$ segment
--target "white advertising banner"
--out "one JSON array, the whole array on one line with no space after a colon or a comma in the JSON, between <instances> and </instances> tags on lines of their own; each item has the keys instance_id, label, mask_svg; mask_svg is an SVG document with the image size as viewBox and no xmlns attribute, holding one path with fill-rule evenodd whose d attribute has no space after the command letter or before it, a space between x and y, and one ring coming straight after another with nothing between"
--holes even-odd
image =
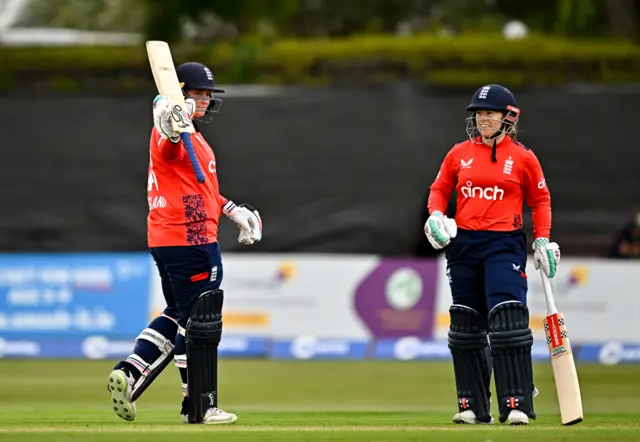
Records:
<instances>
[{"instance_id":1,"label":"white advertising banner","mask_svg":"<svg viewBox=\"0 0 640 442\"><path fill-rule=\"evenodd\" d=\"M389 259L364 255L335 255L223 254L223 279L221 287L225 293L223 312L225 331L235 334L267 336L271 338L289 338L303 336L349 339L393 339L409 335L427 339L432 337L435 314L435 295L437 275L437 262L432 260ZM158 314L165 306L158 275L152 276L152 315Z\"/></svg>"},{"instance_id":2,"label":"white advertising banner","mask_svg":"<svg viewBox=\"0 0 640 442\"><path fill-rule=\"evenodd\" d=\"M613 340L628 342L640 342L640 266L640 262L597 259L562 258L556 276L552 281L556 304L559 311L564 313L570 338L574 342L599 342ZM528 300L531 327L537 340L544 340L543 319L546 315L546 304L540 276L529 257L526 271L529 285ZM446 339L449 323L448 310L451 304L451 297L449 285L446 275L446 261L443 256L439 261L437 299L436 338Z\"/></svg>"}]
</instances>

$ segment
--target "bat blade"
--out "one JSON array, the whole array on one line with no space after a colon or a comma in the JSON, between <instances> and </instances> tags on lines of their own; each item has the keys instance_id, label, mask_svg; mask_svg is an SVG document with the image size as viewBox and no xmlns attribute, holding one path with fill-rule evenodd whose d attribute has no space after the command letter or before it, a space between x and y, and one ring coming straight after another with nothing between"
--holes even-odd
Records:
<instances>
[{"instance_id":1,"label":"bat blade","mask_svg":"<svg viewBox=\"0 0 640 442\"><path fill-rule=\"evenodd\" d=\"M562 425L571 425L579 423L583 420L583 413L580 386L570 342L567 333L563 315L560 312L546 317L545 322L545 328L558 399L561 416Z\"/></svg>"},{"instance_id":2,"label":"bat blade","mask_svg":"<svg viewBox=\"0 0 640 442\"><path fill-rule=\"evenodd\" d=\"M172 57L169 45L163 41L146 41L147 54L154 79L159 94L166 96L171 100L174 106L172 113L172 126L175 132L179 133L191 162L193 168L198 181L202 183L206 180L201 168L190 138L190 134L194 133L195 129L191 120L188 114L183 94Z\"/></svg>"},{"instance_id":3,"label":"bat blade","mask_svg":"<svg viewBox=\"0 0 640 442\"><path fill-rule=\"evenodd\" d=\"M574 358L563 314L557 311L554 298L549 280L541 269L541 273L547 305L547 315L544 321L544 328L555 381L562 424L567 425L572 425L582 422L584 418L582 405L581 392Z\"/></svg>"}]
</instances>

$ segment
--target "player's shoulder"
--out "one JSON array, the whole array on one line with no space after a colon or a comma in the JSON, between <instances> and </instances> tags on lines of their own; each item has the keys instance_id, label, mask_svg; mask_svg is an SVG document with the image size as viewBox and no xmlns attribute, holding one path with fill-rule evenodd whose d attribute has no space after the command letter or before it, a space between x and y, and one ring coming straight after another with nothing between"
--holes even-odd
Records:
<instances>
[{"instance_id":1,"label":"player's shoulder","mask_svg":"<svg viewBox=\"0 0 640 442\"><path fill-rule=\"evenodd\" d=\"M454 144L453 149L462 149L470 147L475 145L477 144L473 141L468 139L465 140Z\"/></svg>"},{"instance_id":2,"label":"player's shoulder","mask_svg":"<svg viewBox=\"0 0 640 442\"><path fill-rule=\"evenodd\" d=\"M458 155L464 152L475 145L475 143L470 140L465 140L452 145L454 146L450 149L449 153L453 155Z\"/></svg>"},{"instance_id":3,"label":"player's shoulder","mask_svg":"<svg viewBox=\"0 0 640 442\"><path fill-rule=\"evenodd\" d=\"M197 131L191 135L192 144L197 145L210 150L213 151L212 147L201 132Z\"/></svg>"},{"instance_id":4,"label":"player's shoulder","mask_svg":"<svg viewBox=\"0 0 640 442\"><path fill-rule=\"evenodd\" d=\"M511 142L514 147L521 149L525 151L531 151L531 149L527 146L525 145L521 142L517 140L513 139L511 139Z\"/></svg>"},{"instance_id":5,"label":"player's shoulder","mask_svg":"<svg viewBox=\"0 0 640 442\"><path fill-rule=\"evenodd\" d=\"M513 139L512 138L511 142L513 149L514 154L526 159L526 158L530 158L535 157L535 154L532 149L521 142Z\"/></svg>"}]
</instances>

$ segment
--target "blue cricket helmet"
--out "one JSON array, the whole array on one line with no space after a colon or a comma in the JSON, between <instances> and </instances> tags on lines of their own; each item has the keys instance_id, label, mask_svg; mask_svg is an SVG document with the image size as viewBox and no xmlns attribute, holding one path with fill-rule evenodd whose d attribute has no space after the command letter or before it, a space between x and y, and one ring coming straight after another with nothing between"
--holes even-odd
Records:
<instances>
[{"instance_id":1,"label":"blue cricket helmet","mask_svg":"<svg viewBox=\"0 0 640 442\"><path fill-rule=\"evenodd\" d=\"M183 85L184 90L194 89L205 90L209 90L216 93L224 93L225 91L216 87L215 84L215 78L211 70L203 64L195 62L188 62L177 66L176 71L179 80Z\"/></svg>"},{"instance_id":2,"label":"blue cricket helmet","mask_svg":"<svg viewBox=\"0 0 640 442\"><path fill-rule=\"evenodd\" d=\"M206 66L200 63L194 62L188 62L180 65L176 68L178 79L185 94L187 90L208 90L214 93L223 93L226 91L215 86L215 78L211 70ZM218 112L222 104L223 100L213 96L206 112L210 114Z\"/></svg>"},{"instance_id":3,"label":"blue cricket helmet","mask_svg":"<svg viewBox=\"0 0 640 442\"><path fill-rule=\"evenodd\" d=\"M476 91L473 96L471 102L467 108L468 111L474 112L480 110L490 110L502 112L506 114L513 108L517 106L515 98L509 89L503 86L495 84L483 86Z\"/></svg>"},{"instance_id":4,"label":"blue cricket helmet","mask_svg":"<svg viewBox=\"0 0 640 442\"><path fill-rule=\"evenodd\" d=\"M497 138L504 134L515 138L517 134L517 125L519 120L520 114L515 98L509 89L501 85L495 84L481 86L474 94L470 103L467 107L468 111L472 112L471 116L467 118L467 132L469 139L475 142L480 135L476 122L476 112L481 110L501 112L503 115L500 128L486 141L493 140L492 159L493 163L497 161L496 152L496 144Z\"/></svg>"}]
</instances>

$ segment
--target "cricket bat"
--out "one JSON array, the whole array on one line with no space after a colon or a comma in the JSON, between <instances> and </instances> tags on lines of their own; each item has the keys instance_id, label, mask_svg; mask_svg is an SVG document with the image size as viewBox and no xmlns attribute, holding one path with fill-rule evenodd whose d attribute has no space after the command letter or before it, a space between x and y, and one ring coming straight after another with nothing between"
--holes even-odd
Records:
<instances>
[{"instance_id":1,"label":"cricket bat","mask_svg":"<svg viewBox=\"0 0 640 442\"><path fill-rule=\"evenodd\" d=\"M196 131L188 114L182 89L178 79L169 46L165 41L146 41L146 47L149 61L157 89L160 95L167 96L174 105L172 113L172 126L175 132L180 135L195 173L197 179L199 183L205 182L205 177L200 165L191 141L190 135Z\"/></svg>"},{"instance_id":2,"label":"cricket bat","mask_svg":"<svg viewBox=\"0 0 640 442\"><path fill-rule=\"evenodd\" d=\"M583 412L580 387L573 355L563 314L557 311L550 281L541 267L540 269L547 309L547 315L544 321L544 327L555 381L562 424L571 425L583 422Z\"/></svg>"}]
</instances>

